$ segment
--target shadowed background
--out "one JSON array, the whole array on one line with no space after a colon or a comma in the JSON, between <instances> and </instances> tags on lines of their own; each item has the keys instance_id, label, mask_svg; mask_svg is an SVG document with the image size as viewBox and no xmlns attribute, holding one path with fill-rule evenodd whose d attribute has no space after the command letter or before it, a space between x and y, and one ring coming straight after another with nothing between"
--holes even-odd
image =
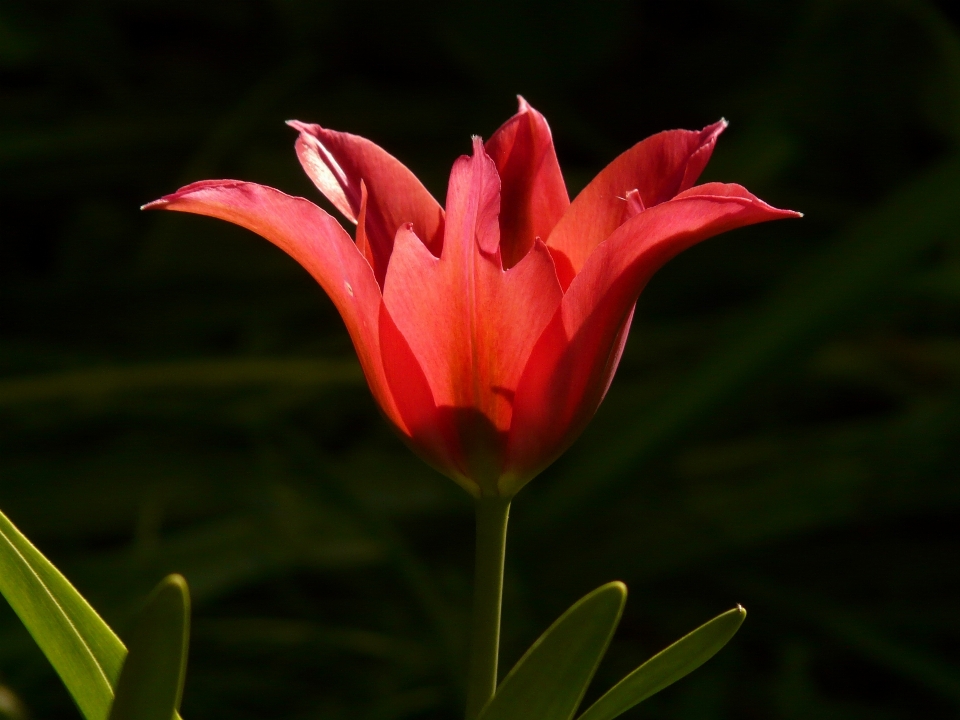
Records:
<instances>
[{"instance_id":1,"label":"shadowed background","mask_svg":"<svg viewBox=\"0 0 960 720\"><path fill-rule=\"evenodd\" d=\"M621 578L632 590L627 612L590 696L687 631L739 601L751 614L735 640L703 669L629 713L627 718L950 718L960 712L960 483L960 28L944 3L727 0L689 3L489 0L408 4L351 0L85 0L18 0L0 6L0 504L121 633L140 599L169 570L184 573L195 595L195 627L183 714L187 719L346 718L358 720L459 717L471 579L472 509L462 491L418 462L387 429L368 394L340 319L320 289L293 261L251 233L206 218L139 213L138 206L195 179L229 177L254 180L320 201L296 160L286 119L295 118L370 137L408 164L442 202L451 162L513 113L518 92L548 116L571 195L622 150L655 131L730 119L704 179L740 182L772 204L804 211L805 219L745 229L707 242L668 264L644 291L618 377L593 424L567 455L520 494L514 503L505 592L503 670L568 604L603 582ZM0 603L0 718L78 718L68 696L9 608Z\"/></svg>"}]
</instances>

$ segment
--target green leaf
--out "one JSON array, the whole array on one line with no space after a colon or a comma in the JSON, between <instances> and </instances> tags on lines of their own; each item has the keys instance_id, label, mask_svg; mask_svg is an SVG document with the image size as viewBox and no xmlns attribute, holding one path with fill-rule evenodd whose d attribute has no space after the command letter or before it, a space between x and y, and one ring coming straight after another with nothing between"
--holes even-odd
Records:
<instances>
[{"instance_id":1,"label":"green leaf","mask_svg":"<svg viewBox=\"0 0 960 720\"><path fill-rule=\"evenodd\" d=\"M703 664L721 649L736 633L746 616L746 610L739 606L706 623L659 653L628 675L591 706L578 720L611 720L680 679Z\"/></svg>"},{"instance_id":2,"label":"green leaf","mask_svg":"<svg viewBox=\"0 0 960 720\"><path fill-rule=\"evenodd\" d=\"M16 528L6 516L0 513L0 590L46 656L64 683L86 720L106 720L113 700L112 686L119 674L126 651L119 639L86 601L66 579Z\"/></svg>"},{"instance_id":3,"label":"green leaf","mask_svg":"<svg viewBox=\"0 0 960 720\"><path fill-rule=\"evenodd\" d=\"M128 643L128 654L116 687L116 698L110 711L109 720L171 720L179 709L184 681L189 640L190 601L187 584L182 576L174 574L165 578L154 591L135 621Z\"/></svg>"},{"instance_id":4,"label":"green leaf","mask_svg":"<svg viewBox=\"0 0 960 720\"><path fill-rule=\"evenodd\" d=\"M570 608L532 645L499 686L495 695L479 716L479 720L571 720L604 654L621 615L626 598L626 586L618 581L603 586L585 596Z\"/></svg>"}]
</instances>

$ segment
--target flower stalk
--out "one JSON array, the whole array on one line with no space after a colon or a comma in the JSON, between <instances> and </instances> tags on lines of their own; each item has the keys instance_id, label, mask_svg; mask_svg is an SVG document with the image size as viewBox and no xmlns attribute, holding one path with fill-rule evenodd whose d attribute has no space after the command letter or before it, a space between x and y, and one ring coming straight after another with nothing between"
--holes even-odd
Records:
<instances>
[{"instance_id":1,"label":"flower stalk","mask_svg":"<svg viewBox=\"0 0 960 720\"><path fill-rule=\"evenodd\" d=\"M484 706L493 696L496 689L498 677L498 659L505 551L510 498L482 497L476 501L476 548L474 598L465 720L475 720Z\"/></svg>"}]
</instances>

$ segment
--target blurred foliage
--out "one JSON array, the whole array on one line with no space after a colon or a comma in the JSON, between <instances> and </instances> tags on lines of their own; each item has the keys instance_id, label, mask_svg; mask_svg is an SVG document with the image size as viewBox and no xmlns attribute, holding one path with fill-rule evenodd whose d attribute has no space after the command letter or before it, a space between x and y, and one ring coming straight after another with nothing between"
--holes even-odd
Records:
<instances>
[{"instance_id":1,"label":"blurred foliage","mask_svg":"<svg viewBox=\"0 0 960 720\"><path fill-rule=\"evenodd\" d=\"M371 137L406 162L441 199L451 162L511 114L518 91L549 117L572 192L618 153L651 132L730 119L706 178L741 182L767 201L806 212L805 220L747 229L696 247L660 272L644 293L620 372L596 421L571 451L514 502L505 593L504 668L574 600L603 582L620 578L632 589L624 620L587 700L676 638L739 601L751 614L737 638L703 669L624 716L670 718L948 718L960 711L960 482L960 15L945 2L824 0L689 2L470 0L461 3L307 0L7 0L0 13L0 505L123 634L145 593L167 572L183 572L193 589L196 615L183 713L186 718L453 718L460 713L473 532L471 506L456 486L427 470L388 432L363 384L339 317L305 271L258 237L211 219L139 213L138 206L189 181L220 176L256 180L318 200L296 161L285 119L298 118ZM0 718L76 718L68 696L8 607L0 605Z\"/></svg>"}]
</instances>

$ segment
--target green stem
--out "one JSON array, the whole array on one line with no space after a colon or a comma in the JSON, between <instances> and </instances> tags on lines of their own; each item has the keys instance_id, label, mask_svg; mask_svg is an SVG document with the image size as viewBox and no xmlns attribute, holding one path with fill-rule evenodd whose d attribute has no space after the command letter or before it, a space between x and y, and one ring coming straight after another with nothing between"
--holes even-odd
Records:
<instances>
[{"instance_id":1,"label":"green stem","mask_svg":"<svg viewBox=\"0 0 960 720\"><path fill-rule=\"evenodd\" d=\"M470 659L467 690L466 720L475 720L483 707L493 695L496 689L505 549L510 500L497 497L482 497L476 501L476 552L474 598Z\"/></svg>"}]
</instances>

